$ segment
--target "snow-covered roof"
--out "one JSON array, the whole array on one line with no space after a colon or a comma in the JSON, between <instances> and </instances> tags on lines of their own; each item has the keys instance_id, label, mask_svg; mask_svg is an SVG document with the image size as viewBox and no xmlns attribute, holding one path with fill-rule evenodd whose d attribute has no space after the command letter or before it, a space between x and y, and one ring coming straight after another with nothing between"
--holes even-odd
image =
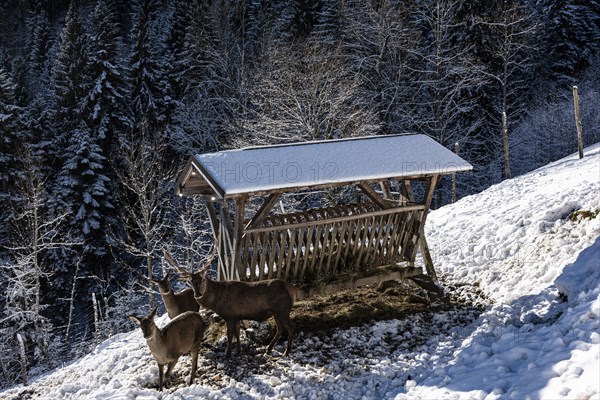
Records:
<instances>
[{"instance_id":1,"label":"snow-covered roof","mask_svg":"<svg viewBox=\"0 0 600 400\"><path fill-rule=\"evenodd\" d=\"M234 197L241 194L262 193L277 190L289 190L297 188L316 187L365 181L374 181L387 178L414 178L432 175L471 170L473 166L426 135L411 134L362 137L336 140L308 142L249 148L193 155L178 180L176 190L177 194L203 194L220 197Z\"/></svg>"}]
</instances>

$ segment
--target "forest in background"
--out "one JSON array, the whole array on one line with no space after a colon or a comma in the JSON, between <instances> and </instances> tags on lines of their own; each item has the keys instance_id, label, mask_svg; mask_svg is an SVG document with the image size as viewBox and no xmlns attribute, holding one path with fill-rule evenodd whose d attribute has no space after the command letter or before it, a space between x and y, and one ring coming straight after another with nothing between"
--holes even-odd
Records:
<instances>
[{"instance_id":1,"label":"forest in background","mask_svg":"<svg viewBox=\"0 0 600 400\"><path fill-rule=\"evenodd\" d=\"M19 381L20 359L17 332L23 340L29 366L40 371L88 351L94 341L122 330L127 315L155 301L146 277L163 275L159 249L165 244L188 263L198 263L207 255L211 239L201 203L191 198L175 198L172 191L175 178L191 154L255 145L409 132L427 134L453 151L457 142L460 155L475 167L472 173L458 175L458 197L478 192L508 177L520 174L577 151L577 140L573 110L572 85L579 85L585 144L600 142L600 2L596 0L396 0L363 1L343 0L193 0L187 1L125 0L0 0L0 339L0 381L6 385ZM320 205L351 194L345 192L286 201L289 208ZM442 180L434 200L435 208L451 201L450 181Z\"/></svg>"}]
</instances>

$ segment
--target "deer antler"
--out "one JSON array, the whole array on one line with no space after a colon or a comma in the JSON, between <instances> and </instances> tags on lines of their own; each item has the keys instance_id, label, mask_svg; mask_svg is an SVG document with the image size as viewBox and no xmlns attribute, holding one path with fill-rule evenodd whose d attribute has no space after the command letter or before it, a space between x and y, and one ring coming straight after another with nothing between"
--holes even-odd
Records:
<instances>
[{"instance_id":1,"label":"deer antler","mask_svg":"<svg viewBox=\"0 0 600 400\"><path fill-rule=\"evenodd\" d=\"M166 249L163 247L162 249L164 257L168 264L178 272L180 273L184 273L188 272L181 268L178 264Z\"/></svg>"},{"instance_id":2,"label":"deer antler","mask_svg":"<svg viewBox=\"0 0 600 400\"><path fill-rule=\"evenodd\" d=\"M162 249L164 257L168 264L173 268L180 274L189 274L189 272L180 267L173 257L170 254L164 247ZM207 261L203 263L203 266L199 270L200 273L203 273L207 271L217 254L217 248L213 245L213 249L211 255Z\"/></svg>"},{"instance_id":3,"label":"deer antler","mask_svg":"<svg viewBox=\"0 0 600 400\"><path fill-rule=\"evenodd\" d=\"M217 254L217 247L213 245L212 248L212 252L210 257L203 265L200 269L199 272L204 273L207 271Z\"/></svg>"}]
</instances>

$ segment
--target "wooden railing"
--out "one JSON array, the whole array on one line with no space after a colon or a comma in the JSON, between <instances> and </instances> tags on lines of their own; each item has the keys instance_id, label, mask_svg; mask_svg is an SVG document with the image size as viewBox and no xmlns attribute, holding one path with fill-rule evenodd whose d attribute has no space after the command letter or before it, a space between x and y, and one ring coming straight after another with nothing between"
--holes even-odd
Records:
<instances>
[{"instance_id":1,"label":"wooden railing","mask_svg":"<svg viewBox=\"0 0 600 400\"><path fill-rule=\"evenodd\" d=\"M380 209L370 202L366 204L353 204L266 217L258 226L243 230L240 251L241 264L237 267L240 279L251 281L274 278L278 278L301 284L309 284L319 280L326 281L345 274L361 273L373 268L405 261L414 262L415 247L419 238L420 227L425 206L420 204L404 204L393 208Z\"/></svg>"}]
</instances>

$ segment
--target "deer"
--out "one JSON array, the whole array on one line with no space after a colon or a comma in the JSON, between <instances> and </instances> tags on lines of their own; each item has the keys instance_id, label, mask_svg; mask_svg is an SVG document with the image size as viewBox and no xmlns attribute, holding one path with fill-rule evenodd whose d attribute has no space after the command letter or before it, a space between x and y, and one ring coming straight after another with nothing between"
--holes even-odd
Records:
<instances>
[{"instance_id":1,"label":"deer","mask_svg":"<svg viewBox=\"0 0 600 400\"><path fill-rule=\"evenodd\" d=\"M132 314L128 317L141 328L143 335L150 350L158 365L159 373L159 391L163 390L163 375L164 365L168 366L164 377L164 381L170 382L170 374L177 363L180 356L187 353L191 353L192 370L191 371L189 385L193 383L197 368L197 362L200 344L203 338L206 327L206 323L199 313L190 311L182 313L169 322L164 328L160 329L155 323L154 319L157 309L155 306L150 314L144 317L139 317Z\"/></svg>"},{"instance_id":2,"label":"deer","mask_svg":"<svg viewBox=\"0 0 600 400\"><path fill-rule=\"evenodd\" d=\"M277 328L276 333L265 351L269 355L285 329L288 335L287 344L284 356L290 354L294 333L294 325L289 316L297 294L297 289L293 286L280 279L274 279L251 282L233 281L235 280L216 281L209 278L206 274L212 258L198 271L194 273L184 271L177 265L173 258L169 256L166 260L180 272L183 280L189 283L193 291L196 302L201 306L214 312L226 322L227 330L227 343L226 358L230 357L233 335L237 340L236 353L240 355L240 320L264 321L273 316Z\"/></svg>"},{"instance_id":3,"label":"deer","mask_svg":"<svg viewBox=\"0 0 600 400\"><path fill-rule=\"evenodd\" d=\"M150 279L151 282L155 283L158 287L170 320L187 311L191 311L198 312L199 307L194 298L194 291L190 288L185 289L176 293L173 290L170 282L169 273L167 272L163 278L158 280Z\"/></svg>"}]
</instances>

